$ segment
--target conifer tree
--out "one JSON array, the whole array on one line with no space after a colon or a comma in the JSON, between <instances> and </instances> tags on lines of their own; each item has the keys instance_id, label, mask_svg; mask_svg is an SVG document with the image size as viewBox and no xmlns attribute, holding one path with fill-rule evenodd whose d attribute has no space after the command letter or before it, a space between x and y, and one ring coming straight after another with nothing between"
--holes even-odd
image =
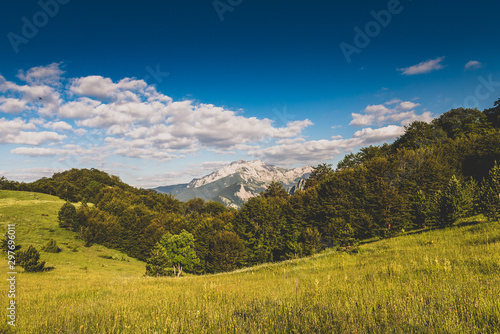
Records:
<instances>
[{"instance_id":1,"label":"conifer tree","mask_svg":"<svg viewBox=\"0 0 500 334\"><path fill-rule=\"evenodd\" d=\"M490 170L488 179L484 181L481 189L480 208L484 215L490 220L496 221L500 219L500 166L495 162L494 167Z\"/></svg>"},{"instance_id":2,"label":"conifer tree","mask_svg":"<svg viewBox=\"0 0 500 334\"><path fill-rule=\"evenodd\" d=\"M452 176L445 190L438 195L438 221L437 223L439 227L444 227L453 225L459 218L465 217L470 210L472 201L468 193L464 188L459 180L454 176Z\"/></svg>"},{"instance_id":3,"label":"conifer tree","mask_svg":"<svg viewBox=\"0 0 500 334\"><path fill-rule=\"evenodd\" d=\"M61 208L58 214L59 226L63 228L72 228L74 224L74 221L76 217L76 209L74 205L68 202L66 202Z\"/></svg>"},{"instance_id":4,"label":"conifer tree","mask_svg":"<svg viewBox=\"0 0 500 334\"><path fill-rule=\"evenodd\" d=\"M25 272L39 272L44 270L45 262L40 260L40 255L38 251L34 246L30 245L25 251L18 252L17 257L19 265L24 268Z\"/></svg>"}]
</instances>

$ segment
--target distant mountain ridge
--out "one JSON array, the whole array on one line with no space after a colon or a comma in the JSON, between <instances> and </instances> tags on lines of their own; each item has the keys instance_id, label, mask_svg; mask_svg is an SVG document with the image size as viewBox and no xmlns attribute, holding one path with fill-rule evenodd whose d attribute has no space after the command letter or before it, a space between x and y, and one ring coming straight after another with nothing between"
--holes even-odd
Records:
<instances>
[{"instance_id":1,"label":"distant mountain ridge","mask_svg":"<svg viewBox=\"0 0 500 334\"><path fill-rule=\"evenodd\" d=\"M309 166L296 168L292 169L288 169L266 164L259 160L252 161L238 160L212 173L201 178L193 179L190 183L186 184L173 185L155 188L156 191L164 193L170 193L176 196L179 200L186 201L195 197L217 201L231 207L239 207L250 198L256 196L268 186L273 181L282 183L286 189L293 191L298 188L303 187L304 181L297 185L300 181L305 179L309 176L313 169Z\"/></svg>"}]
</instances>

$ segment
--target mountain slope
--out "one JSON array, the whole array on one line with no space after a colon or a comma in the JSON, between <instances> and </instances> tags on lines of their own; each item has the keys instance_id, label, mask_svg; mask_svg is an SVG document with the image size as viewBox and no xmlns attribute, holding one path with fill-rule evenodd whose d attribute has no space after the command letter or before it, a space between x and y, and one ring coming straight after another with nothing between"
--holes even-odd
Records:
<instances>
[{"instance_id":1,"label":"mountain slope","mask_svg":"<svg viewBox=\"0 0 500 334\"><path fill-rule=\"evenodd\" d=\"M305 167L288 169L266 164L259 160L251 161L239 160L228 165L208 175L198 179L194 179L188 184L182 184L155 188L156 192L169 193L176 195L179 200L185 201L197 197L206 200L214 200L232 207L239 207L250 198L257 195L267 187L272 181L281 182L287 189L295 187L298 182L308 177L312 171L312 167Z\"/></svg>"}]
</instances>

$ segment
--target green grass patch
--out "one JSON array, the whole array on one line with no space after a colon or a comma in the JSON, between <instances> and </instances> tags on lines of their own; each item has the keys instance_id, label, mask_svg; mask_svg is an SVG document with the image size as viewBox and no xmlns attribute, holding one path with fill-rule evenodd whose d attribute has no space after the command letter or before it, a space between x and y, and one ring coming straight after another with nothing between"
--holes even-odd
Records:
<instances>
[{"instance_id":1,"label":"green grass patch","mask_svg":"<svg viewBox=\"0 0 500 334\"><path fill-rule=\"evenodd\" d=\"M87 248L71 232L58 228L57 213L64 202L48 195L0 191L0 221L4 229L8 223L16 222L16 233L22 245L33 244L38 248L52 238L64 249L59 253L41 253L41 257L55 270L35 274L19 273L17 278L19 291L16 301L18 306L18 333L323 333L499 333L500 324L500 227L498 223L488 223L477 217L447 229L410 233L393 238L362 244L358 253L326 251L311 257L274 264L267 264L223 274L177 278L144 278L144 263L127 257L119 252L97 245ZM0 285L3 309L7 306L7 283ZM6 260L0 266L6 272ZM120 261L122 256L130 261Z\"/></svg>"}]
</instances>

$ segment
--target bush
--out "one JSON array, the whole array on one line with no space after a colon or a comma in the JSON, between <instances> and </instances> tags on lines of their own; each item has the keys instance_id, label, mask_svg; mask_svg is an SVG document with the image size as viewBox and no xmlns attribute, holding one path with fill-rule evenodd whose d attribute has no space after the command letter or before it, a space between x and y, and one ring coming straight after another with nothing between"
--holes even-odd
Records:
<instances>
[{"instance_id":1,"label":"bush","mask_svg":"<svg viewBox=\"0 0 500 334\"><path fill-rule=\"evenodd\" d=\"M58 214L59 226L63 228L68 228L72 229L74 226L76 215L76 208L71 203L67 202L61 207L61 208Z\"/></svg>"},{"instance_id":2,"label":"bush","mask_svg":"<svg viewBox=\"0 0 500 334\"><path fill-rule=\"evenodd\" d=\"M57 244L55 240L51 239L42 247L42 250L49 253L58 253L62 251L62 249L61 248L57 246Z\"/></svg>"},{"instance_id":3,"label":"bush","mask_svg":"<svg viewBox=\"0 0 500 334\"><path fill-rule=\"evenodd\" d=\"M40 255L38 251L34 246L30 245L27 250L18 252L18 256L17 257L19 265L27 272L40 272L45 270L44 265L45 267L45 262L40 260Z\"/></svg>"}]
</instances>

